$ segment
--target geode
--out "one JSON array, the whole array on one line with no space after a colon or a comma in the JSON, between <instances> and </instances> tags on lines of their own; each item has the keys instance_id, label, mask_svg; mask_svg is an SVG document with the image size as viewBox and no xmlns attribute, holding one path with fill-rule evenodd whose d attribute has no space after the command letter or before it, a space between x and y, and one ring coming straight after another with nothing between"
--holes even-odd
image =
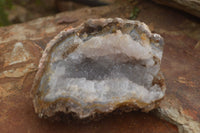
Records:
<instances>
[{"instance_id":1,"label":"geode","mask_svg":"<svg viewBox=\"0 0 200 133\"><path fill-rule=\"evenodd\" d=\"M145 111L150 111L159 105L160 100L164 97L165 89L164 79L160 71L160 67L164 43L162 38L160 35L151 33L147 25L139 21L125 20L118 18L113 19L110 18L106 19L90 19L76 28L66 29L58 34L55 38L48 43L46 48L40 61L39 68L35 78L32 90L35 112L41 117L49 117L53 116L58 112L62 112L66 114L72 113L80 119L87 118L96 114L103 114L113 112L114 110L122 108L122 111L128 111L138 109Z\"/></svg>"}]
</instances>

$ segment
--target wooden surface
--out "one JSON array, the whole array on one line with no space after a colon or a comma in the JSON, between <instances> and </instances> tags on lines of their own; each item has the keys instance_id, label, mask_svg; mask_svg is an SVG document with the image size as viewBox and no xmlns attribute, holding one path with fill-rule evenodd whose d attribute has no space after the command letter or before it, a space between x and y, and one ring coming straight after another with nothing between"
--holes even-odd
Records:
<instances>
[{"instance_id":1,"label":"wooden surface","mask_svg":"<svg viewBox=\"0 0 200 133\"><path fill-rule=\"evenodd\" d=\"M200 1L198 0L152 0L160 4L175 8L176 9L184 11L193 15L200 18Z\"/></svg>"}]
</instances>

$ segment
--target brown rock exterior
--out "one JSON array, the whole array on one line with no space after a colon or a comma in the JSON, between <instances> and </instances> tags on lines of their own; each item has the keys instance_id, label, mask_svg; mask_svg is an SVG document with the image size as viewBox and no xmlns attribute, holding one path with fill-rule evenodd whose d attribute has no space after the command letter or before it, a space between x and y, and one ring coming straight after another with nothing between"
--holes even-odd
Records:
<instances>
[{"instance_id":1,"label":"brown rock exterior","mask_svg":"<svg viewBox=\"0 0 200 133\"><path fill-rule=\"evenodd\" d=\"M144 111L149 111L157 107L160 101L163 97L165 93L165 86L163 77L159 70L162 56L163 40L158 34L152 34L144 23L137 21L123 20L119 18L114 19L91 19L76 28L66 29L59 33L54 39L50 41L46 48L40 61L39 68L35 78L32 90L35 112L41 117L47 116L49 117L54 116L57 112L72 113L79 118L86 118L96 114L109 113L119 108L126 107L125 111L130 111L134 109L141 109ZM115 67L104 67L109 70L110 70L108 75L104 70L97 71L104 68L95 68L99 62L103 64L99 66L105 65L108 61L108 64ZM128 73L118 72L114 68L118 67L122 70L122 66L131 69ZM85 70L84 65L87 66L87 65L92 66L89 70ZM121 76L121 74L127 74L131 80L126 77ZM91 90L91 83L93 84L95 92ZM107 88L108 92L102 92L105 88ZM113 89L111 84L117 84ZM121 47L122 43L119 41L124 41L123 47ZM98 63L90 64L93 61ZM59 65L59 63L64 63L64 65ZM94 73L89 71L94 69ZM89 63L86 61L89 57ZM101 60L107 60L102 63ZM116 43L108 43L112 41ZM117 55L115 51L119 51ZM130 65L126 63L132 63ZM119 89L116 92L115 89ZM103 76L101 76L103 71ZM88 77L84 75L89 75Z\"/></svg>"},{"instance_id":2,"label":"brown rock exterior","mask_svg":"<svg viewBox=\"0 0 200 133\"><path fill-rule=\"evenodd\" d=\"M1 91L3 95L1 97L9 96L9 94L13 93L15 89L21 89L21 87L26 79L27 75L36 71L37 71L37 67L41 54L42 49L30 41L12 41L8 43L1 43L0 46L1 51L0 54L0 93Z\"/></svg>"}]
</instances>

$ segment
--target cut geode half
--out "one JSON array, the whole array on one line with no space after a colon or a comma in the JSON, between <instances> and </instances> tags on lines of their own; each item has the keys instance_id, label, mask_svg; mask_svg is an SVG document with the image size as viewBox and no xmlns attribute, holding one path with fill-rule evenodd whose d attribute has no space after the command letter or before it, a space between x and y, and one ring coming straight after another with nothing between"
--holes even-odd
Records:
<instances>
[{"instance_id":1,"label":"cut geode half","mask_svg":"<svg viewBox=\"0 0 200 133\"><path fill-rule=\"evenodd\" d=\"M139 21L125 20L118 18L110 19L91 19L76 28L67 29L59 33L54 39L50 41L46 48L40 61L39 68L34 81L32 92L34 98L33 100L36 113L38 113L40 117L45 116L50 117L54 115L58 112L71 113L82 119L92 116L97 113L99 114L112 112L116 109L124 107L130 109L141 109L145 111L149 111L156 107L164 96L165 92L165 86L163 77L160 71L160 66L164 44L161 35L151 33L147 26Z\"/></svg>"}]
</instances>

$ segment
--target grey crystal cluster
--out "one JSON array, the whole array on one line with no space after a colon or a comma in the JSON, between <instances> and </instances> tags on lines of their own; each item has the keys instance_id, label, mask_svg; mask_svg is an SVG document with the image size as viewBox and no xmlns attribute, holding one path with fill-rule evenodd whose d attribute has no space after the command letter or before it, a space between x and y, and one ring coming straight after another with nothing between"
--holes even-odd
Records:
<instances>
[{"instance_id":1,"label":"grey crystal cluster","mask_svg":"<svg viewBox=\"0 0 200 133\"><path fill-rule=\"evenodd\" d=\"M156 107L165 94L165 86L163 77L160 71L160 66L163 50L163 40L160 35L151 33L147 26L143 22L129 20L125 20L118 18L110 19L91 19L76 28L66 29L58 34L47 46L44 52L39 65L39 69L36 75L33 87L32 93L34 97L33 101L36 113L38 113L40 117L45 116L51 117L57 113L55 112L73 113L80 119L89 117L98 114L111 112L119 108L124 107L131 109L141 109L145 111L148 111Z\"/></svg>"}]
</instances>

